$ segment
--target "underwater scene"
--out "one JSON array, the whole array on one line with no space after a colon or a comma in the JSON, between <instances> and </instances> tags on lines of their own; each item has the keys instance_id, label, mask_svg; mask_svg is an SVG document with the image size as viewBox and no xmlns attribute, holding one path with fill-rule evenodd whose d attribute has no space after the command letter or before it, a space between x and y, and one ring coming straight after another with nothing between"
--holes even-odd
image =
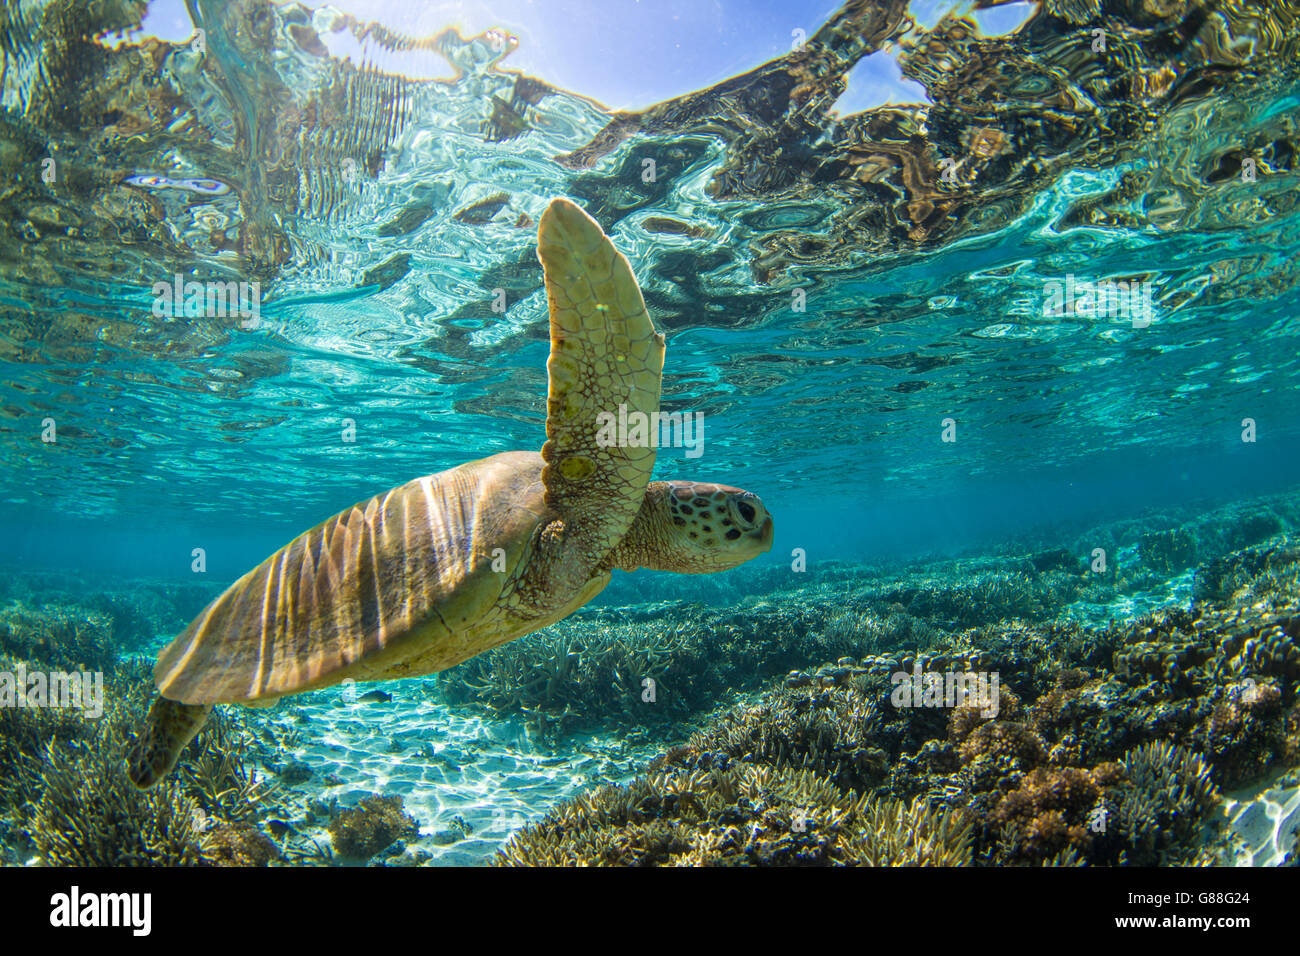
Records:
<instances>
[{"instance_id":1,"label":"underwater scene","mask_svg":"<svg viewBox=\"0 0 1300 956\"><path fill-rule=\"evenodd\" d=\"M858 0L290 2L263 0L12 0L0 16L0 862L9 867L719 866L1264 867L1300 865L1300 5L1244 0Z\"/></svg>"}]
</instances>

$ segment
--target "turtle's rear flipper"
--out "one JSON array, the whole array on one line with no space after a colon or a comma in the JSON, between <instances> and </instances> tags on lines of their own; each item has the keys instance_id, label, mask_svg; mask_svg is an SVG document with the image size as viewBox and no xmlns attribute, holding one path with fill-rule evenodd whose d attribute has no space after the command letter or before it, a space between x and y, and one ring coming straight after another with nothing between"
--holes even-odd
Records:
<instances>
[{"instance_id":1,"label":"turtle's rear flipper","mask_svg":"<svg viewBox=\"0 0 1300 956\"><path fill-rule=\"evenodd\" d=\"M212 709L212 705L188 705L158 695L151 706L145 721L145 726L128 753L128 776L137 787L146 790L173 769L183 748L192 740L205 724Z\"/></svg>"}]
</instances>

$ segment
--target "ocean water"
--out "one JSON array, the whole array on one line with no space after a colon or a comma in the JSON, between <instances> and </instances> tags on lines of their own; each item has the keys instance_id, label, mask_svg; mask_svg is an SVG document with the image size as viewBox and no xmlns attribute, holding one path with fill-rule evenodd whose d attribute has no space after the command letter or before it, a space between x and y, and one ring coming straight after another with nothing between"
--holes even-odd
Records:
<instances>
[{"instance_id":1,"label":"ocean water","mask_svg":"<svg viewBox=\"0 0 1300 956\"><path fill-rule=\"evenodd\" d=\"M1300 324L1300 3L782 3L724 3L715 22L680 4L485 8L492 30L447 12L261 2L84 5L59 1L10 3L0 21L0 162L7 185L0 276L0 563L0 857L8 865L854 864L1295 865L1300 767ZM138 791L125 766L146 731L157 657L228 587L300 533L388 488L503 451L539 451L547 436L548 299L537 251L539 223L557 197L586 211L627 259L666 348L660 409L700 424L690 441L657 449L653 479L720 483L754 492L774 521L771 548L736 568L706 575L616 570L604 591L566 619L434 674L325 687L255 708L221 704L161 782ZM235 631L264 615L260 597L215 630L198 681L215 682L258 648ZM349 648L383 612L344 575L328 585L359 609L321 641ZM605 28L620 25L658 51L641 64ZM953 697L954 675L971 677L974 698Z\"/></svg>"}]
</instances>

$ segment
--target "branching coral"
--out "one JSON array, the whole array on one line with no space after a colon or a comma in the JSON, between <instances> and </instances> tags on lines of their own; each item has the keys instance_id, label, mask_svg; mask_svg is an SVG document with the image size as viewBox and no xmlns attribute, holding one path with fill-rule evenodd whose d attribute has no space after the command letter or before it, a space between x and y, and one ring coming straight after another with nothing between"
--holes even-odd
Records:
<instances>
[{"instance_id":1,"label":"branching coral","mask_svg":"<svg viewBox=\"0 0 1300 956\"><path fill-rule=\"evenodd\" d=\"M970 864L972 856L972 822L968 815L941 809L931 809L921 797L908 804L893 800L883 800L871 804L862 816L861 824L846 842L844 851L848 862L860 865L954 866Z\"/></svg>"},{"instance_id":2,"label":"branching coral","mask_svg":"<svg viewBox=\"0 0 1300 956\"><path fill-rule=\"evenodd\" d=\"M189 793L205 813L225 821L240 822L256 820L267 798L268 786L258 780L246 761L247 739L232 726L231 719L222 711L214 711L206 726L184 752L178 769Z\"/></svg>"},{"instance_id":3,"label":"branching coral","mask_svg":"<svg viewBox=\"0 0 1300 956\"><path fill-rule=\"evenodd\" d=\"M997 720L978 725L960 745L959 750L963 762L971 763L985 759L1014 769L1028 769L1042 763L1046 758L1046 749L1043 739L1031 727L1017 722Z\"/></svg>"},{"instance_id":4,"label":"branching coral","mask_svg":"<svg viewBox=\"0 0 1300 956\"><path fill-rule=\"evenodd\" d=\"M1195 853L1197 836L1219 798L1217 789L1211 781L1209 767L1200 755L1164 741L1145 744L1130 751L1122 761L1125 783L1116 789L1107 800L1106 830L1096 837L1094 851L1099 860L1134 865L1168 864L1182 862Z\"/></svg>"},{"instance_id":5,"label":"branching coral","mask_svg":"<svg viewBox=\"0 0 1300 956\"><path fill-rule=\"evenodd\" d=\"M78 711L62 708L2 706L0 710L0 807L19 807L37 787L39 760L46 744L53 742L64 743L88 739L94 735L93 728ZM0 671L13 671L14 661L0 654Z\"/></svg>"},{"instance_id":6,"label":"branching coral","mask_svg":"<svg viewBox=\"0 0 1300 956\"><path fill-rule=\"evenodd\" d=\"M1191 566L1196 562L1197 542L1193 532L1182 527L1146 533L1140 538L1139 549L1144 566L1160 573L1168 573L1181 570Z\"/></svg>"},{"instance_id":7,"label":"branching coral","mask_svg":"<svg viewBox=\"0 0 1300 956\"><path fill-rule=\"evenodd\" d=\"M679 762L682 766L701 767L725 766L733 760L803 768L816 771L844 789L862 789L879 784L887 773L888 757L872 732L878 718L878 707L856 688L848 687L828 690L802 689L777 691L758 704L725 713L707 728L693 735L686 747L667 756L666 762Z\"/></svg>"},{"instance_id":8,"label":"branching coral","mask_svg":"<svg viewBox=\"0 0 1300 956\"><path fill-rule=\"evenodd\" d=\"M970 823L959 814L929 808L924 802L873 801L840 788L811 771L736 764L728 770L654 772L625 787L607 787L561 805L537 824L515 834L494 862L500 865L956 865L970 862Z\"/></svg>"},{"instance_id":9,"label":"branching coral","mask_svg":"<svg viewBox=\"0 0 1300 956\"><path fill-rule=\"evenodd\" d=\"M40 774L40 796L28 827L41 859L50 866L79 866L195 865L201 863L202 851L197 825L202 818L198 806L173 779L143 793L134 787L126 776L124 740L112 725L106 725L96 740L89 743L50 744L46 751L46 764Z\"/></svg>"},{"instance_id":10,"label":"branching coral","mask_svg":"<svg viewBox=\"0 0 1300 956\"><path fill-rule=\"evenodd\" d=\"M73 671L110 671L117 659L117 646L112 639L111 620L100 612L74 605L45 607L34 610L19 603L0 609L0 650L19 658L54 670Z\"/></svg>"},{"instance_id":11,"label":"branching coral","mask_svg":"<svg viewBox=\"0 0 1300 956\"><path fill-rule=\"evenodd\" d=\"M538 726L559 727L572 720L620 719L643 722L670 720L703 704L708 694L700 686L702 637L691 636L687 628L660 623L619 627L591 626L580 628L570 621L542 632L505 645L444 674L439 683L445 698L453 702L472 700L486 704L499 714L518 712L530 715ZM647 701L642 690L654 686L653 700Z\"/></svg>"}]
</instances>

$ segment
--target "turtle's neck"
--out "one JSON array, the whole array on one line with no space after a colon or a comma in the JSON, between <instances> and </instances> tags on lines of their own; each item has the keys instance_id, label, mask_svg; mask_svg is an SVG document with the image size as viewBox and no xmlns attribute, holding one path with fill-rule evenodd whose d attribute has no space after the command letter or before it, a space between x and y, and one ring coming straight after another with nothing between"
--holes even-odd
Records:
<instances>
[{"instance_id":1,"label":"turtle's neck","mask_svg":"<svg viewBox=\"0 0 1300 956\"><path fill-rule=\"evenodd\" d=\"M652 570L683 571L674 560L676 550L673 545L673 526L667 500L670 490L668 483L655 481L648 483L642 504L631 526L620 542L608 554L601 566L603 570L617 569L627 571L645 568Z\"/></svg>"}]
</instances>

